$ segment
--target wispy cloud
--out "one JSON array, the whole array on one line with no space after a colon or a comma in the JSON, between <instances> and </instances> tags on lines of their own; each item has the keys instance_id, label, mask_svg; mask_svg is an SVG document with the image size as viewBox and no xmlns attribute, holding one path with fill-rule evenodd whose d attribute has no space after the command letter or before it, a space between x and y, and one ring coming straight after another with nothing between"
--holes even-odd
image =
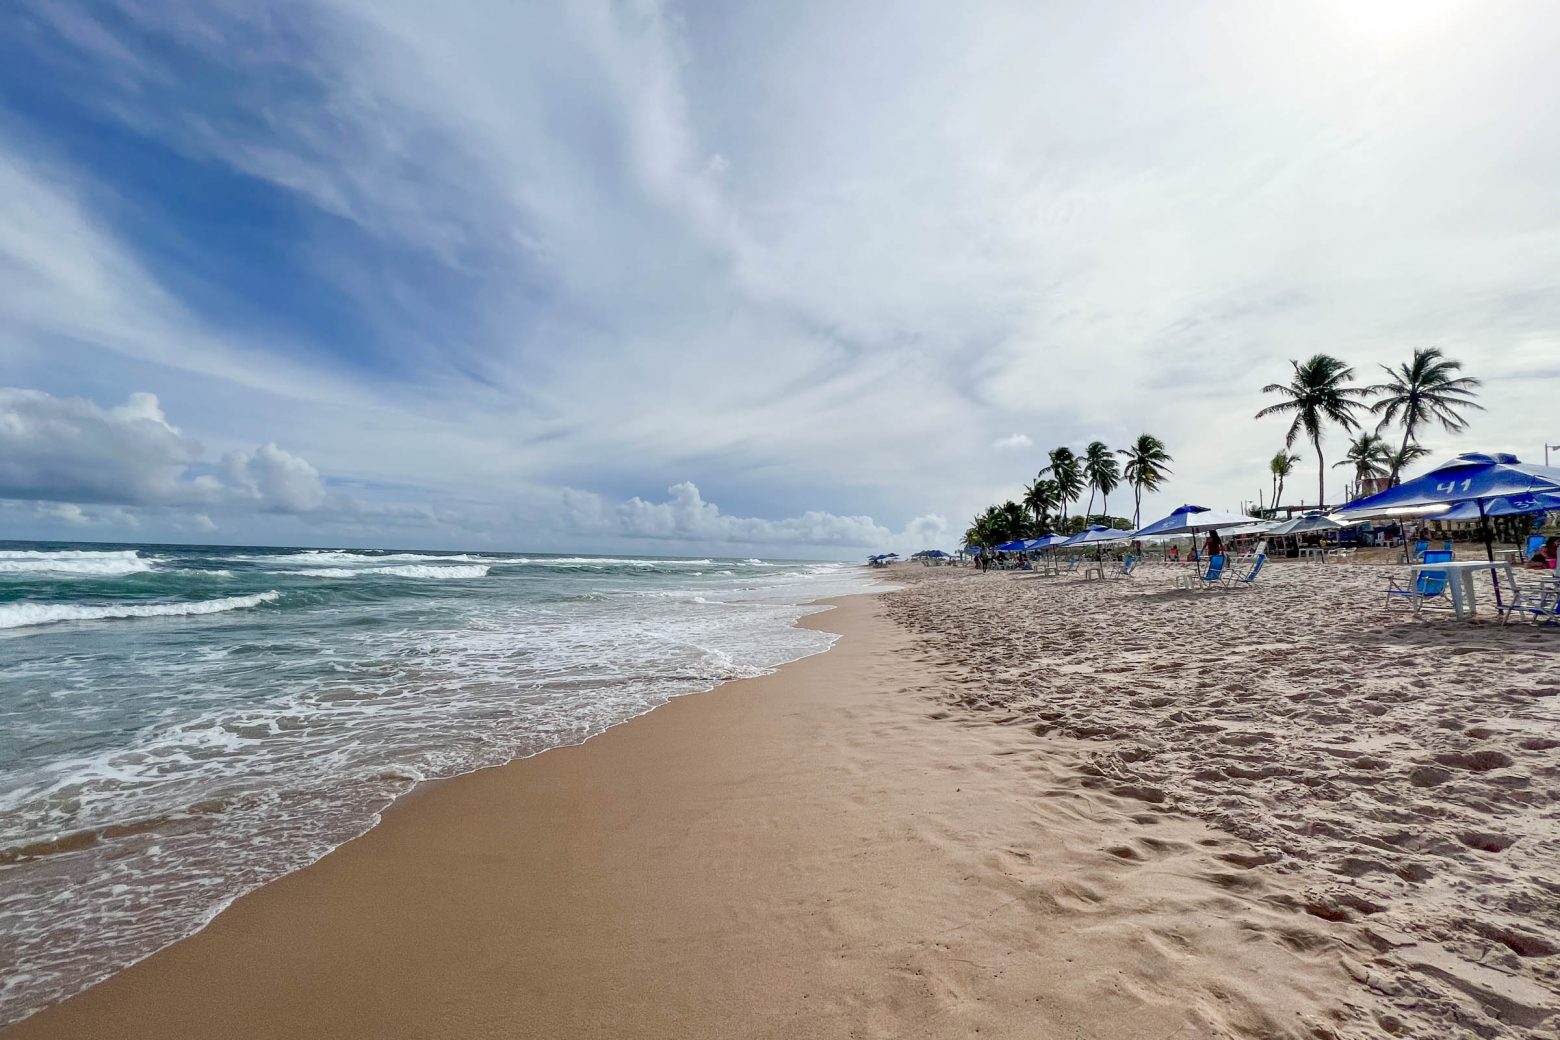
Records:
<instances>
[{"instance_id":1,"label":"wispy cloud","mask_svg":"<svg viewBox=\"0 0 1560 1040\"><path fill-rule=\"evenodd\" d=\"M661 489L693 483L725 508L688 528L691 551L760 519L842 551L853 519L875 518L851 538L904 537L918 515L966 516L1030 478L1025 450L1155 432L1178 459L1167 497L1232 505L1255 492L1281 431L1252 421L1262 383L1282 377L1288 359L1328 348L1367 370L1433 341L1490 381L1467 447L1536 444L1554 396L1534 377L1560 349L1560 301L1547 274L1560 259L1559 146L1540 120L1560 99L1551 53L1560 31L1543 5L1413 4L1386 35L1346 3L1120 11L1055 4L793 5L782 20L736 6L590 1L549 9L474 0L433 8L409 1L24 3L0 13L0 274L0 382L104 403L149 390L202 453L157 479L222 481L224 537L265 537L264 508L281 538L333 529L359 538L460 544L533 530L567 538L566 487L598 499L616 537L639 537L684 505ZM325 495L258 490L299 476L262 449L274 442L312 469ZM646 502L640 529L619 522L622 503ZM145 505L147 523L174 523L173 505Z\"/></svg>"}]
</instances>

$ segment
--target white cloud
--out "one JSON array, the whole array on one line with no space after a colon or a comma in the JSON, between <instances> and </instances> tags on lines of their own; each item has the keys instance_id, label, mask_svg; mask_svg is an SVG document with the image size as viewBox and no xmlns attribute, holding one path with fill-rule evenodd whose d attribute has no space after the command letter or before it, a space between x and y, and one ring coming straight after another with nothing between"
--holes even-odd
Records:
<instances>
[{"instance_id":1,"label":"white cloud","mask_svg":"<svg viewBox=\"0 0 1560 1040\"><path fill-rule=\"evenodd\" d=\"M0 498L58 503L55 519L74 524L87 522L78 505L181 506L198 504L283 513L306 513L324 506L327 496L320 474L310 463L271 444L249 451L231 451L223 457L216 473L198 473L204 449L168 422L155 395L142 392L131 394L125 403L108 409L81 398L60 398L38 390L0 387Z\"/></svg>"},{"instance_id":2,"label":"white cloud","mask_svg":"<svg viewBox=\"0 0 1560 1040\"><path fill-rule=\"evenodd\" d=\"M360 537L510 537L499 517L557 502L560 487L665 486L687 478L747 500L779 501L787 522L734 518L687 494L637 506L599 503L598 531L879 539L916 514L965 517L1032 477L1024 449L1159 434L1176 458L1174 478L1146 515L1185 500L1232 507L1261 488L1282 426L1253 422L1262 383L1283 377L1289 357L1328 348L1370 374L1418 346L1439 343L1490 383L1470 433L1446 449L1530 445L1553 412L1560 305L1548 274L1560 261L1560 142L1541 117L1560 104L1556 22L1544 4L1402 13L1391 36L1359 32L1354 2L1143 9L996 2L973 14L944 5L796 3L783 19L720 5L578 3L549 8L468 0L433 8L413 0L332 0L301 6L125 4L142 29L231 69L234 88L194 81L164 104L144 104L170 65L78 10L54 22L69 45L115 71L107 101L61 75L66 101L179 153L231 168L364 233L387 252L334 251L326 231L286 244L372 332L350 351L403 370L343 374L329 336L273 342L205 307L198 267L173 280L125 221L113 164L75 166L10 119L0 142L0 270L0 379L116 399L132 386L155 387L180 428L140 401L113 410L134 443L106 444L99 466L65 451L69 473L21 463L40 490L209 508L330 513ZM459 285L433 307L370 274L407 256ZM362 483L381 504L354 510L325 492L318 471ZM460 319L454 335L414 320L431 312ZM264 449L280 430L301 458ZM1315 465L1307 458L1293 484L1314 490Z\"/></svg>"},{"instance_id":3,"label":"white cloud","mask_svg":"<svg viewBox=\"0 0 1560 1040\"><path fill-rule=\"evenodd\" d=\"M888 541L892 533L866 516L841 516L813 510L791 518L773 520L725 515L716 504L705 501L695 484L685 481L668 488L668 500L654 504L637 497L611 507L600 496L571 489L565 492L567 525L580 532L698 544L784 545L805 546L871 546Z\"/></svg>"}]
</instances>

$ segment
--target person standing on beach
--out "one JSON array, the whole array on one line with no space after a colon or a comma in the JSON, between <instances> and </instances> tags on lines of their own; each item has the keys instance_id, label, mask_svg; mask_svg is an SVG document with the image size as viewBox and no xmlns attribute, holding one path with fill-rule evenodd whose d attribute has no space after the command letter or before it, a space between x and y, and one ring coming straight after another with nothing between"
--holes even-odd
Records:
<instances>
[{"instance_id":1,"label":"person standing on beach","mask_svg":"<svg viewBox=\"0 0 1560 1040\"><path fill-rule=\"evenodd\" d=\"M1221 555L1224 551L1221 539L1217 530L1210 530L1204 545L1204 556L1210 558L1215 555Z\"/></svg>"}]
</instances>

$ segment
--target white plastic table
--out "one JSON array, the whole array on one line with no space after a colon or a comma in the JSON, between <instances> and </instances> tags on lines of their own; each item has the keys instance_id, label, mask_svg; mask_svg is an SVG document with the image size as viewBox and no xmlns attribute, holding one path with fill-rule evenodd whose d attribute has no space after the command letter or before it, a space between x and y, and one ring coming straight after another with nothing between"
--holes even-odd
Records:
<instances>
[{"instance_id":1,"label":"white plastic table","mask_svg":"<svg viewBox=\"0 0 1560 1040\"><path fill-rule=\"evenodd\" d=\"M1323 547L1303 547L1299 549L1299 555L1302 560L1314 558L1316 562L1327 563L1327 549Z\"/></svg>"},{"instance_id":2,"label":"white plastic table","mask_svg":"<svg viewBox=\"0 0 1560 1040\"><path fill-rule=\"evenodd\" d=\"M1459 620L1477 616L1477 604L1475 575L1482 571L1502 572L1506 587L1514 592L1516 588L1512 565L1505 561L1453 561L1440 563L1420 563L1412 566L1409 579L1411 587L1416 584L1421 572L1446 572L1455 615Z\"/></svg>"}]
</instances>

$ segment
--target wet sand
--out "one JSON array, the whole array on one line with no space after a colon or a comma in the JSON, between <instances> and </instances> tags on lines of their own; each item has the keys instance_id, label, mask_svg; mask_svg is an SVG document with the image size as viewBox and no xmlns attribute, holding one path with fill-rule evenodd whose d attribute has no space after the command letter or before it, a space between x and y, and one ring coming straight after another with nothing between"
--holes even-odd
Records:
<instances>
[{"instance_id":1,"label":"wet sand","mask_svg":"<svg viewBox=\"0 0 1560 1040\"><path fill-rule=\"evenodd\" d=\"M582 745L429 787L392 808L380 826L312 866L241 899L207 929L0 1035L21 1038L846 1037L1101 1037L1552 1036L1556 754L1553 750L1556 675L1540 634L1397 621L1367 637L1344 637L1365 572L1328 587L1319 574L1278 567L1270 587L1216 600L1172 591L1168 574L1108 583L896 567L902 592L849 598L803 624L844 634L831 652L670 704ZM1263 619L1273 610L1303 611L1288 632Z\"/></svg>"}]
</instances>

